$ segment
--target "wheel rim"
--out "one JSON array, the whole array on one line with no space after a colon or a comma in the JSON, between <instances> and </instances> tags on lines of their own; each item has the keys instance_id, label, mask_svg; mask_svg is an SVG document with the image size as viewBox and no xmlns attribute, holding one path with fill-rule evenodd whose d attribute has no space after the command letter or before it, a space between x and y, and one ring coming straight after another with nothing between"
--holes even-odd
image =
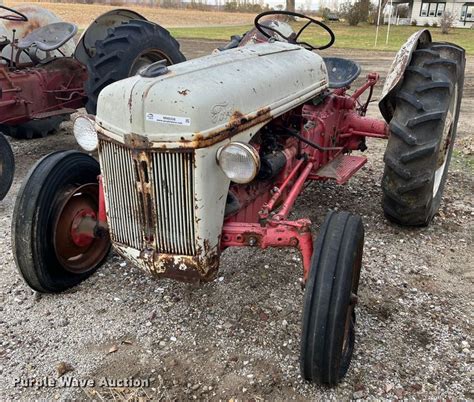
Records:
<instances>
[{"instance_id":1,"label":"wheel rim","mask_svg":"<svg viewBox=\"0 0 474 402\"><path fill-rule=\"evenodd\" d=\"M351 333L354 327L355 313L355 307L358 300L357 296L359 280L360 280L360 273L362 262L363 242L359 244L356 256L355 256L352 270L352 274L351 291L349 303L347 310L344 331L344 335L342 349L342 361L346 355L350 354L351 337Z\"/></svg>"},{"instance_id":2,"label":"wheel rim","mask_svg":"<svg viewBox=\"0 0 474 402\"><path fill-rule=\"evenodd\" d=\"M148 49L138 55L135 59L132 64L129 72L129 76L133 76L138 74L144 69L150 65L159 61L166 60L166 65L170 65L173 63L166 54L161 51L157 49L151 49L153 50Z\"/></svg>"},{"instance_id":3,"label":"wheel rim","mask_svg":"<svg viewBox=\"0 0 474 402\"><path fill-rule=\"evenodd\" d=\"M65 270L76 274L83 273L93 270L103 259L106 255L110 246L110 240L108 234L102 237L89 238L84 236L80 237L74 235L74 231L81 218L88 216L95 219L98 208L98 195L99 189L97 184L87 184L77 188L66 190L63 200L56 212L55 224L53 230L53 239L56 256L58 260Z\"/></svg>"},{"instance_id":4,"label":"wheel rim","mask_svg":"<svg viewBox=\"0 0 474 402\"><path fill-rule=\"evenodd\" d=\"M435 198L439 191L447 166L449 151L453 145L452 140L455 118L458 95L458 85L456 84L454 88L454 95L451 100L448 111L446 115L444 127L438 155L434 179L433 192L433 198Z\"/></svg>"}]
</instances>

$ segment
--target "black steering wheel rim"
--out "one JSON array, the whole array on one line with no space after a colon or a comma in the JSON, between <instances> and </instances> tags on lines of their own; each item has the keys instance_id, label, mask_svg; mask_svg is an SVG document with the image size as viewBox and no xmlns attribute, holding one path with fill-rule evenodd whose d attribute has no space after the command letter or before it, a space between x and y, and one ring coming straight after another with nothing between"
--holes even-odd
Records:
<instances>
[{"instance_id":1,"label":"black steering wheel rim","mask_svg":"<svg viewBox=\"0 0 474 402\"><path fill-rule=\"evenodd\" d=\"M3 5L0 5L0 9L2 9L6 10L15 14L17 14L17 16L11 15L13 16L8 15L2 16L0 16L0 20L1 19L12 21L28 22L28 17L25 15L15 10L10 8Z\"/></svg>"},{"instance_id":2,"label":"black steering wheel rim","mask_svg":"<svg viewBox=\"0 0 474 402\"><path fill-rule=\"evenodd\" d=\"M273 37L265 31L268 30L275 32L290 43L296 44L304 47L309 50L323 50L332 46L335 41L335 37L334 33L327 25L308 16L299 13L287 11L272 11L263 12L257 15L254 20L254 24L258 31L267 38ZM266 26L260 23L261 18L269 15L282 15L296 17L304 19L308 21L295 35L291 35L287 37L274 28ZM330 38L329 42L322 46L314 46L306 42L300 41L297 40L305 29L312 24L317 25L324 29L329 34Z\"/></svg>"}]
</instances>

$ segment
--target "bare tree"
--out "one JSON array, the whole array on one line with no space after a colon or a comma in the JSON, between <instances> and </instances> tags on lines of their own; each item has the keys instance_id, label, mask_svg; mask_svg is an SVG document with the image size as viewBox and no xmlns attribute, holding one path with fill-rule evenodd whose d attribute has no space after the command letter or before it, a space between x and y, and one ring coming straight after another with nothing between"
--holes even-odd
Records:
<instances>
[{"instance_id":1,"label":"bare tree","mask_svg":"<svg viewBox=\"0 0 474 402\"><path fill-rule=\"evenodd\" d=\"M340 13L343 18L350 24L348 25L354 26L358 25L361 20L361 2L357 0L354 4L349 0L344 3L340 5Z\"/></svg>"},{"instance_id":2,"label":"bare tree","mask_svg":"<svg viewBox=\"0 0 474 402\"><path fill-rule=\"evenodd\" d=\"M295 12L295 0L286 0L286 10L288 11Z\"/></svg>"},{"instance_id":3,"label":"bare tree","mask_svg":"<svg viewBox=\"0 0 474 402\"><path fill-rule=\"evenodd\" d=\"M446 11L444 11L441 16L440 21L441 32L444 34L448 34L451 29L454 25L455 19L454 15L450 12Z\"/></svg>"},{"instance_id":4,"label":"bare tree","mask_svg":"<svg viewBox=\"0 0 474 402\"><path fill-rule=\"evenodd\" d=\"M359 5L360 11L360 17L361 21L367 22L368 21L370 5L370 0L360 0L360 7Z\"/></svg>"}]
</instances>

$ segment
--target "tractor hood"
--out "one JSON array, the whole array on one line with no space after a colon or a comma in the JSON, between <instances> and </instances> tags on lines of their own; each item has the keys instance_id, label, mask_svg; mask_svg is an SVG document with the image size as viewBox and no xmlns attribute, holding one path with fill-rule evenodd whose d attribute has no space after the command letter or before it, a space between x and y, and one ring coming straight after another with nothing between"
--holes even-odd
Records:
<instances>
[{"instance_id":1,"label":"tractor hood","mask_svg":"<svg viewBox=\"0 0 474 402\"><path fill-rule=\"evenodd\" d=\"M99 132L118 141L136 147L177 148L200 148L219 142L253 126L260 126L271 119L288 111L314 97L328 86L327 70L323 60L319 55L292 44L275 42L266 44L251 45L222 52L163 68L155 68L159 75L152 78L137 76L111 84L102 90L99 97L96 121Z\"/></svg>"}]
</instances>

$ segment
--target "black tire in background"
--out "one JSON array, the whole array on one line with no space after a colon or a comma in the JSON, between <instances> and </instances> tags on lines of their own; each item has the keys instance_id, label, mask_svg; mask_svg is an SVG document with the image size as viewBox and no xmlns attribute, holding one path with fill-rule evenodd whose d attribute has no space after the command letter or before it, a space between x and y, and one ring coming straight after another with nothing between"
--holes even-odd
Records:
<instances>
[{"instance_id":1,"label":"black tire in background","mask_svg":"<svg viewBox=\"0 0 474 402\"><path fill-rule=\"evenodd\" d=\"M175 64L185 61L185 56L179 51L179 44L166 29L149 21L133 20L108 30L107 38L96 42L96 54L88 60L87 65L89 77L85 86L88 99L86 106L87 113L96 115L97 101L100 91L106 86L112 83L137 74L145 66L164 59L167 65Z\"/></svg>"},{"instance_id":2,"label":"black tire in background","mask_svg":"<svg viewBox=\"0 0 474 402\"><path fill-rule=\"evenodd\" d=\"M355 306L360 276L364 238L364 230L361 218L346 212L330 212L326 219L315 242L311 267L305 290L302 329L300 364L302 376L305 380L313 381L329 385L335 385L345 376L350 364L354 347L355 337Z\"/></svg>"},{"instance_id":3,"label":"black tire in background","mask_svg":"<svg viewBox=\"0 0 474 402\"><path fill-rule=\"evenodd\" d=\"M395 111L390 124L390 135L384 157L385 167L382 181L384 214L392 221L402 225L420 226L429 224L439 209L445 184L457 128L464 81L465 50L455 45L446 43L430 43L415 50L401 85L397 90Z\"/></svg>"},{"instance_id":4,"label":"black tire in background","mask_svg":"<svg viewBox=\"0 0 474 402\"><path fill-rule=\"evenodd\" d=\"M14 126L1 125L0 128L4 133L4 134L14 138L22 139L43 138L55 132L59 129L61 123L70 119L70 114L64 114L66 115L55 116L43 119L29 121L20 125Z\"/></svg>"},{"instance_id":5,"label":"black tire in background","mask_svg":"<svg viewBox=\"0 0 474 402\"><path fill-rule=\"evenodd\" d=\"M4 135L0 132L0 200L4 199L10 188L13 181L15 166L15 162L13 152L11 147Z\"/></svg>"},{"instance_id":6,"label":"black tire in background","mask_svg":"<svg viewBox=\"0 0 474 402\"><path fill-rule=\"evenodd\" d=\"M91 275L104 261L110 248L110 241L108 236L93 241L89 246L84 248L84 256L92 255L94 262L85 269L73 271L57 250L57 238L64 240L70 239L70 232L56 233L60 219L71 194L86 184L97 185L97 177L100 173L99 164L95 159L86 154L76 151L61 151L47 155L34 165L23 182L16 201L12 222L12 246L16 265L27 284L36 291L43 292L59 292L76 285ZM93 208L98 207L98 194L97 199L93 201ZM70 243L68 249L73 249L74 245Z\"/></svg>"}]
</instances>

